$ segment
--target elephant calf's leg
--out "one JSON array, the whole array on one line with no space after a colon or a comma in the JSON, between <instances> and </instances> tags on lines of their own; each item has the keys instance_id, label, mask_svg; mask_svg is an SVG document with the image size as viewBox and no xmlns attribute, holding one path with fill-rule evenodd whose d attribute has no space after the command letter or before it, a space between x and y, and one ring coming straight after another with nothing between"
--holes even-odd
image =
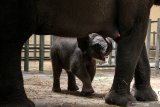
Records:
<instances>
[{"instance_id":1,"label":"elephant calf's leg","mask_svg":"<svg viewBox=\"0 0 160 107\"><path fill-rule=\"evenodd\" d=\"M77 85L76 86L76 82L75 75L74 74L68 71L67 70L68 78L68 90L71 91L77 91L79 89Z\"/></svg>"},{"instance_id":2,"label":"elephant calf's leg","mask_svg":"<svg viewBox=\"0 0 160 107\"><path fill-rule=\"evenodd\" d=\"M87 71L91 79L91 83L93 81L96 71L96 61L95 60L91 60L87 65Z\"/></svg>"},{"instance_id":3,"label":"elephant calf's leg","mask_svg":"<svg viewBox=\"0 0 160 107\"><path fill-rule=\"evenodd\" d=\"M81 80L83 84L82 90L81 94L82 92L82 95L89 95L93 93L94 93L94 91L91 84L91 80L89 75L86 70L82 71L78 70L73 70L74 72L73 73Z\"/></svg>"},{"instance_id":4,"label":"elephant calf's leg","mask_svg":"<svg viewBox=\"0 0 160 107\"><path fill-rule=\"evenodd\" d=\"M52 62L53 76L53 84L52 91L57 92L61 92L60 83L60 77L62 70L61 64L59 59L56 55L52 55Z\"/></svg>"},{"instance_id":5,"label":"elephant calf's leg","mask_svg":"<svg viewBox=\"0 0 160 107\"><path fill-rule=\"evenodd\" d=\"M151 87L150 82L150 68L148 59L145 45L144 44L143 49L140 56L138 63L136 67L135 74L135 83L133 87L132 92L135 97L138 101L157 101L157 96L156 94Z\"/></svg>"}]
</instances>

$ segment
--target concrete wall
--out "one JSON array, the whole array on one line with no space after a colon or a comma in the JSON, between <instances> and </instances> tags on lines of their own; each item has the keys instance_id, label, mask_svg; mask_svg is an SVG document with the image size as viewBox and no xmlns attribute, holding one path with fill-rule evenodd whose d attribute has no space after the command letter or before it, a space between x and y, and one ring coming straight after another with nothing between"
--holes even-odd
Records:
<instances>
[{"instance_id":1,"label":"concrete wall","mask_svg":"<svg viewBox=\"0 0 160 107\"><path fill-rule=\"evenodd\" d=\"M151 10L150 17L151 20L156 21L157 21L158 18L160 18L160 6L153 6ZM152 33L153 31L157 32L157 23L153 23L151 27L152 29Z\"/></svg>"},{"instance_id":2,"label":"concrete wall","mask_svg":"<svg viewBox=\"0 0 160 107\"><path fill-rule=\"evenodd\" d=\"M153 6L151 10L150 18L153 20L157 20L157 18L160 18L160 6Z\"/></svg>"}]
</instances>

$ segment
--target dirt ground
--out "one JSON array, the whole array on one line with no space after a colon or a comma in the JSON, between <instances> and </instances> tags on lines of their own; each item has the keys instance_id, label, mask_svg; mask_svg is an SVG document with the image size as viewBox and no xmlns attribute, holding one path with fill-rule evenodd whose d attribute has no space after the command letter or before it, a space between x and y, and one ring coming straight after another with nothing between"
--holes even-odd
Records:
<instances>
[{"instance_id":1,"label":"dirt ground","mask_svg":"<svg viewBox=\"0 0 160 107\"><path fill-rule=\"evenodd\" d=\"M62 92L60 93L56 93L51 91L52 87L52 72L48 72L46 73L40 74L36 72L27 72L29 73L23 72L24 80L24 84L27 95L30 98L35 102L36 106L37 107L114 107L116 106L107 105L104 100L105 96L109 91L113 80L114 73L114 69L97 69L97 71L94 79L92 84L95 91L95 93L89 97L84 97L80 96L80 93L82 85L80 80L78 79L77 78L77 83L79 87L79 91L75 92L68 92L67 89L67 76L65 72L62 73L61 78L61 86ZM153 89L155 90L159 98L159 102L160 100L160 75L152 75L151 81ZM138 107L142 107L146 106L150 107L151 106L156 107L160 107L160 103L158 102L154 102L150 103L137 103L136 106Z\"/></svg>"}]
</instances>

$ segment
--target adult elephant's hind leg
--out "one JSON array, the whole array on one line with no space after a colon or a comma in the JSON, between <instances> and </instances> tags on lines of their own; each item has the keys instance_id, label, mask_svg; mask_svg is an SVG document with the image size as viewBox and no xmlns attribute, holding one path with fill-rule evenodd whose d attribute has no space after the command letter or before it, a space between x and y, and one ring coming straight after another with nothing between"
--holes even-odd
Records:
<instances>
[{"instance_id":1,"label":"adult elephant's hind leg","mask_svg":"<svg viewBox=\"0 0 160 107\"><path fill-rule=\"evenodd\" d=\"M131 44L130 45L131 41L129 41L129 36L125 38L121 38L121 39L118 44L116 60L116 64L114 80L112 86L112 87L108 95L107 95L105 99L106 103L116 105L125 106L130 102L136 101L136 99L131 95L130 90L130 84L133 78L134 70L135 72L136 59L138 59L139 53L137 49L136 51L136 47L133 46L131 46L135 44ZM138 45L137 47L139 47Z\"/></svg>"},{"instance_id":2,"label":"adult elephant's hind leg","mask_svg":"<svg viewBox=\"0 0 160 107\"><path fill-rule=\"evenodd\" d=\"M29 100L26 95L24 90L23 81L21 70L21 50L23 43L22 43L19 41L15 40L15 42L12 38L12 40L9 40L1 42L0 45L1 46L0 49L1 50L0 55L1 62L0 67L0 107L33 107L35 106L32 101Z\"/></svg>"},{"instance_id":3,"label":"adult elephant's hind leg","mask_svg":"<svg viewBox=\"0 0 160 107\"><path fill-rule=\"evenodd\" d=\"M133 77L138 60L143 47L143 45L145 38L147 27L147 17L145 21L139 22L139 21L132 25L133 24L129 25L133 27L129 28L126 27L128 26L123 25L123 23L120 24L122 28L125 28L126 30L122 31L124 30L120 31L121 35L121 37L119 41L118 42L117 54L116 59L116 66L114 79L111 90L105 99L106 103L111 104L122 106L125 106L131 103L136 101L135 97L132 96L130 92L130 84L133 78ZM128 25L127 23L126 25Z\"/></svg>"},{"instance_id":4,"label":"adult elephant's hind leg","mask_svg":"<svg viewBox=\"0 0 160 107\"><path fill-rule=\"evenodd\" d=\"M138 63L136 67L135 74L135 83L133 87L132 92L135 97L138 101L157 101L157 97L156 93L153 90L150 84L150 68L148 59L145 45L144 44L143 49L140 56Z\"/></svg>"}]
</instances>

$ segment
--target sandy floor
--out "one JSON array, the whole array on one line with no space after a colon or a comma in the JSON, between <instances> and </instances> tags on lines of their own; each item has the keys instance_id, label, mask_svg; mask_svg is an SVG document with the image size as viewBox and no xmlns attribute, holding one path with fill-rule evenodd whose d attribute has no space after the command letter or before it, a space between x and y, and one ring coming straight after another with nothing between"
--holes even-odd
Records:
<instances>
[{"instance_id":1,"label":"sandy floor","mask_svg":"<svg viewBox=\"0 0 160 107\"><path fill-rule=\"evenodd\" d=\"M62 92L60 93L56 93L51 91L52 87L52 73L50 72L44 73L46 74L41 74L33 72L27 73L23 73L26 92L29 98L30 98L36 103L36 107L62 107L60 106L67 107L91 107L112 107L109 105L105 104L104 99L105 95L107 94L110 89L112 83L114 72L114 70L113 69L103 70L98 69L96 75L92 84L95 91L95 92L92 96L88 97L84 97L80 96L81 86L82 86L81 82L77 79L77 83L79 87L80 90L76 92L70 92L66 91L67 87L67 76L65 72L62 73L61 80L61 86ZM157 76L152 76L151 81L153 88L156 92L160 101L160 75L155 75ZM155 107L160 107L160 105L158 106ZM146 104L141 104L144 105Z\"/></svg>"}]
</instances>

